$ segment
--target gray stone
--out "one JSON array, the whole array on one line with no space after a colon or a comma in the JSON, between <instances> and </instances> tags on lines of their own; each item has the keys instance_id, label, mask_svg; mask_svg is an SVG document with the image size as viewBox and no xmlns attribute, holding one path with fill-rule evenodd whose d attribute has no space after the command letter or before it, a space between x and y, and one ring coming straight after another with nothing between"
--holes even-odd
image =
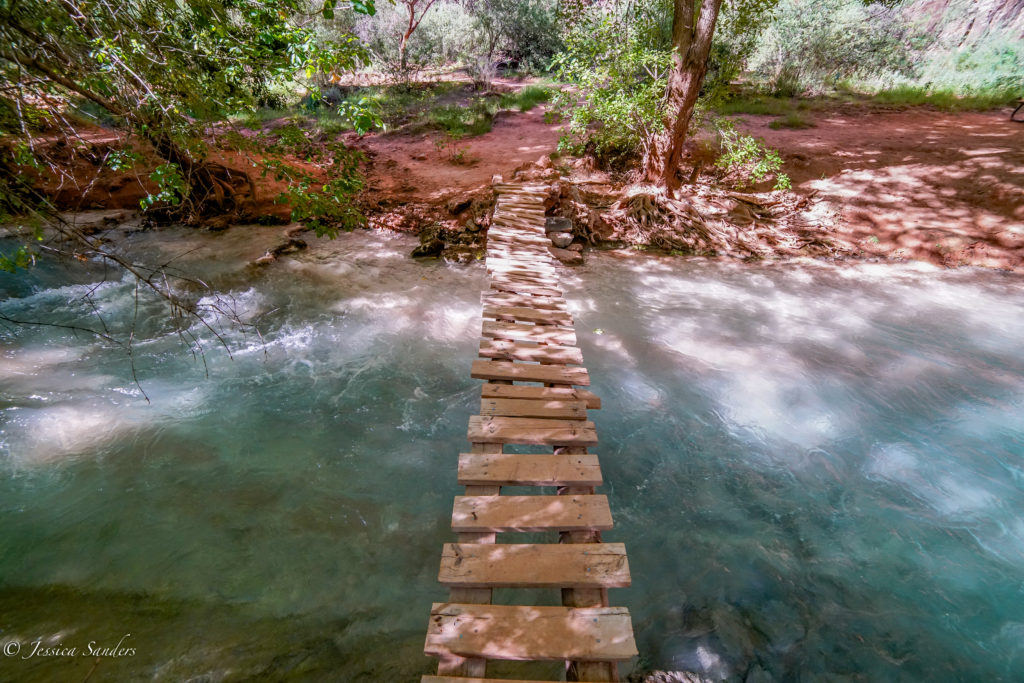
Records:
<instances>
[{"instance_id":1,"label":"gray stone","mask_svg":"<svg viewBox=\"0 0 1024 683\"><path fill-rule=\"evenodd\" d=\"M572 232L572 223L571 219L562 217L556 217L547 217L545 227L546 232Z\"/></svg>"},{"instance_id":2,"label":"gray stone","mask_svg":"<svg viewBox=\"0 0 1024 683\"><path fill-rule=\"evenodd\" d=\"M554 232L548 234L548 235L555 247L564 248L568 247L573 242L573 236L571 233L561 232Z\"/></svg>"},{"instance_id":3,"label":"gray stone","mask_svg":"<svg viewBox=\"0 0 1024 683\"><path fill-rule=\"evenodd\" d=\"M585 262L581 253L555 247L549 247L549 252L563 263L567 265L581 265Z\"/></svg>"}]
</instances>

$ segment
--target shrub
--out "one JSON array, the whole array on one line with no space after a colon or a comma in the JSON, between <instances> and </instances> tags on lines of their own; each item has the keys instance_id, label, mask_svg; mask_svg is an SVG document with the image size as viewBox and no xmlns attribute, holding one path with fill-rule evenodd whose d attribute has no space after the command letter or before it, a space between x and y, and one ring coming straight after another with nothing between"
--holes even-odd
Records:
<instances>
[{"instance_id":1,"label":"shrub","mask_svg":"<svg viewBox=\"0 0 1024 683\"><path fill-rule=\"evenodd\" d=\"M731 178L736 187L740 188L775 177L775 189L789 189L792 183L787 175L780 172L783 162L777 150L766 147L762 141L738 131L729 119L716 119L713 123L722 152L715 165L725 171L727 177Z\"/></svg>"},{"instance_id":2,"label":"shrub","mask_svg":"<svg viewBox=\"0 0 1024 683\"><path fill-rule=\"evenodd\" d=\"M659 30L657 23L643 17L621 17L598 9L583 13L565 38L566 48L554 60L557 76L574 85L557 93L554 98L556 109L567 123L559 149L577 152L590 151L604 164L622 163L636 157L661 129L667 73L671 63L670 50L651 46Z\"/></svg>"},{"instance_id":3,"label":"shrub","mask_svg":"<svg viewBox=\"0 0 1024 683\"><path fill-rule=\"evenodd\" d=\"M782 96L796 96L807 91L819 92L826 86L851 77L884 74L910 76L913 71L907 48L911 37L910 25L897 9L880 3L866 4L858 0L779 0L771 21L761 37L751 65L755 72L768 83L771 93Z\"/></svg>"}]
</instances>

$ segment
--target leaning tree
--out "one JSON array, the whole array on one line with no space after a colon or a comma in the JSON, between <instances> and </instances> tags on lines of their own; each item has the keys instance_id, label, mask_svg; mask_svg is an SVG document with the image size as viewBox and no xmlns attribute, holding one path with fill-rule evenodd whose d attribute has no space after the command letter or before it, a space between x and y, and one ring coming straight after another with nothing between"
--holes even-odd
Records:
<instances>
[{"instance_id":1,"label":"leaning tree","mask_svg":"<svg viewBox=\"0 0 1024 683\"><path fill-rule=\"evenodd\" d=\"M679 170L684 145L693 115L707 72L712 42L722 0L674 0L674 9L671 38L673 47L672 64L668 77L663 131L654 138L644 161L644 173L648 181L665 188L670 193L675 193L683 183Z\"/></svg>"},{"instance_id":2,"label":"leaning tree","mask_svg":"<svg viewBox=\"0 0 1024 683\"><path fill-rule=\"evenodd\" d=\"M325 0L313 7L305 0L27 0L0 0L0 173L0 185L6 210L24 208L18 201L28 191L26 177L16 169L56 167L38 139L60 137L72 142L80 139L81 119L70 112L83 106L99 111L104 124L146 140L163 163L154 175L162 205L175 207L175 218L188 220L237 211L241 198L252 191L251 178L243 171L210 160L206 139L230 114L252 108L272 83L304 74L355 67L367 58L356 39L326 44L317 41L308 23L317 13L332 16L336 0ZM355 10L373 13L373 2L352 2ZM122 156L113 158L113 163L125 163Z\"/></svg>"}]
</instances>

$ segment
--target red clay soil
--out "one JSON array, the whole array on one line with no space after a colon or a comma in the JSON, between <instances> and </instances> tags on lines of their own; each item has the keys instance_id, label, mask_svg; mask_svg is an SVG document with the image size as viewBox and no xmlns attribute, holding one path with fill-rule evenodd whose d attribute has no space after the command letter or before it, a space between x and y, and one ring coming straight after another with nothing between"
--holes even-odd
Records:
<instances>
[{"instance_id":1,"label":"red clay soil","mask_svg":"<svg viewBox=\"0 0 1024 683\"><path fill-rule=\"evenodd\" d=\"M442 201L454 193L467 191L488 184L495 173L509 177L516 167L534 161L555 151L559 137L558 127L544 122L545 107L538 106L525 113L501 112L495 118L492 131L483 135L463 140L450 149L446 146L439 149L434 143L440 136L370 134L350 143L366 152L372 161L368 170L367 191L393 200L423 202ZM463 155L460 161L453 159L460 151Z\"/></svg>"},{"instance_id":2,"label":"red clay soil","mask_svg":"<svg viewBox=\"0 0 1024 683\"><path fill-rule=\"evenodd\" d=\"M1024 272L1024 124L1009 121L1008 112L970 113L941 113L919 110L849 114L818 114L814 128L799 130L769 129L771 117L743 116L743 127L781 151L796 192L814 193L833 202L842 213L836 236L870 256L924 260L943 265L976 265Z\"/></svg>"},{"instance_id":3,"label":"red clay soil","mask_svg":"<svg viewBox=\"0 0 1024 683\"><path fill-rule=\"evenodd\" d=\"M741 125L781 152L796 193L827 199L841 214L840 226L828 236L862 256L892 259L919 259L946 266L973 265L1024 271L1024 124L1009 122L1007 112L973 113L938 113L919 109L905 111L817 113L813 128L801 130L770 130L771 117L743 115ZM409 215L391 227L414 230L444 215L449 199L483 192L494 173L510 178L514 169L554 152L560 134L557 126L544 123L544 106L527 113L500 113L490 133L461 142L452 150L435 148L434 136L390 135L344 136L346 141L368 153L366 207L385 226L395 221L379 219ZM99 169L100 163L79 157L72 161L79 183L66 178L51 185L65 209L134 208L147 191L144 168L127 175ZM272 202L284 187L258 178L255 215L274 214L286 219L289 207ZM114 140L109 131L96 132L97 156ZM246 161L227 152L223 161L248 168ZM462 151L463 164L451 158Z\"/></svg>"}]
</instances>

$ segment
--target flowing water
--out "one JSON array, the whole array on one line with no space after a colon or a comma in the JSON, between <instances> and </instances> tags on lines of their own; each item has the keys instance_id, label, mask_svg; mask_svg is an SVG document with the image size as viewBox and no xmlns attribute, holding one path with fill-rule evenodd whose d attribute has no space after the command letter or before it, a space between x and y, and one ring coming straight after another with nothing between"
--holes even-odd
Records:
<instances>
[{"instance_id":1,"label":"flowing water","mask_svg":"<svg viewBox=\"0 0 1024 683\"><path fill-rule=\"evenodd\" d=\"M161 305L95 265L41 267L28 276L2 276L0 312L9 318L96 325L94 305L115 337L134 325L133 359L143 397L124 352L83 333L47 327L3 326L0 337L0 644L15 656L0 656L0 681L103 680L292 680L413 681L433 667L421 652L430 602L446 598L435 578L455 485L456 454L464 447L466 418L478 408L478 384L467 372L478 340L482 268L411 262L409 239L355 232L259 271L236 264L263 249L236 227L217 237L180 232L132 236L131 247L152 258L197 249L173 261L229 295L238 313L258 319L263 339L213 318L233 353L197 324L206 354L197 359L184 350ZM941 271L916 265L737 264L598 254L564 279L584 355L605 408L594 415L616 528L605 540L626 541L635 585L611 595L632 610L642 657L636 667L696 671L715 681L1014 681L1024 669L1024 285L1021 277L978 270ZM88 650L119 643L132 652L96 659ZM77 651L32 656L36 642Z\"/></svg>"}]
</instances>

